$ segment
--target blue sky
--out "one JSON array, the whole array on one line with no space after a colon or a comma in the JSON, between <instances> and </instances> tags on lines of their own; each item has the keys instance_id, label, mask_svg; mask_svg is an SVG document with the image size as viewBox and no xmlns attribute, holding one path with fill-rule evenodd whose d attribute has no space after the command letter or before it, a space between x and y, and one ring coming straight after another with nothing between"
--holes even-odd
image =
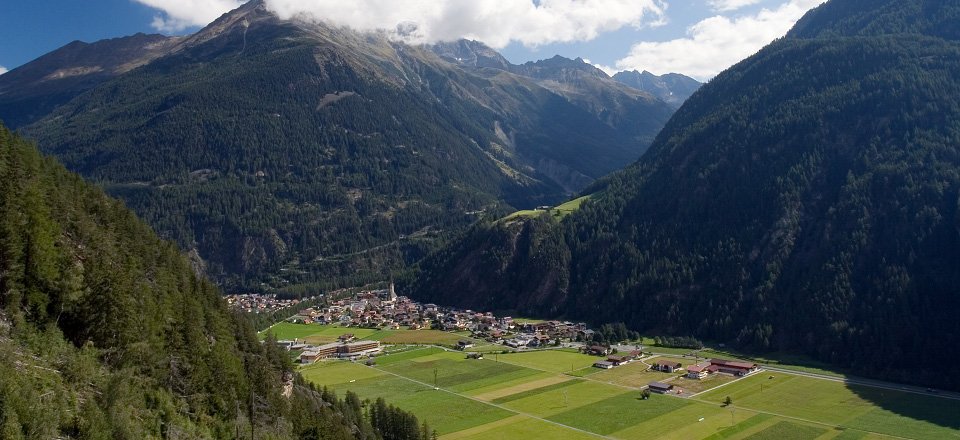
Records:
<instances>
[{"instance_id":1,"label":"blue sky","mask_svg":"<svg viewBox=\"0 0 960 440\"><path fill-rule=\"evenodd\" d=\"M611 73L620 70L649 70L658 74L678 72L706 80L784 33L803 13L823 0L536 0L312 0L267 0L269 7L283 17L305 14L360 29L392 29L400 22L415 22L421 27L413 42L464 37L481 40L500 50L511 62L518 63L561 55L571 58L582 57ZM239 4L241 0L34 0L5 2L0 19L0 66L10 70L74 40L91 41L140 33L188 34Z\"/></svg>"}]
</instances>

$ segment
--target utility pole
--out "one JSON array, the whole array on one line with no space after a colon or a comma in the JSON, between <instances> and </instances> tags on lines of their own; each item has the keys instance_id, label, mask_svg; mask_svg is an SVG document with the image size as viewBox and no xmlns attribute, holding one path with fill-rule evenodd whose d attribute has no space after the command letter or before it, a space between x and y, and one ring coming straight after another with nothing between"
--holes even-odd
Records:
<instances>
[{"instance_id":1,"label":"utility pole","mask_svg":"<svg viewBox=\"0 0 960 440\"><path fill-rule=\"evenodd\" d=\"M436 368L433 369L434 377L434 383L436 389L438 386L438 369Z\"/></svg>"},{"instance_id":2,"label":"utility pole","mask_svg":"<svg viewBox=\"0 0 960 440\"><path fill-rule=\"evenodd\" d=\"M254 402L254 390L251 384L250 399L250 408L249 412L250 420L250 440L254 440L255 436L255 432L254 419L255 415Z\"/></svg>"}]
</instances>

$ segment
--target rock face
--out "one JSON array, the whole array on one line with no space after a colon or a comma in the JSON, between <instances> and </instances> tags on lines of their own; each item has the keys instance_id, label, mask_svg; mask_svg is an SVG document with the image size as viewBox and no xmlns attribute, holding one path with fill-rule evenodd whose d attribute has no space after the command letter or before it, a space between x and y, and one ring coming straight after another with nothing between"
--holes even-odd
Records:
<instances>
[{"instance_id":1,"label":"rock face","mask_svg":"<svg viewBox=\"0 0 960 440\"><path fill-rule=\"evenodd\" d=\"M619 72L614 75L613 79L621 83L639 90L647 92L673 106L678 108L695 92L703 85L699 81L681 74L671 73L658 76L646 71L640 72L635 70Z\"/></svg>"},{"instance_id":2,"label":"rock face","mask_svg":"<svg viewBox=\"0 0 960 440\"><path fill-rule=\"evenodd\" d=\"M454 42L444 42L429 46L432 51L445 60L455 64L465 66L477 68L490 68L508 71L513 67L503 56L491 48L480 42L462 39Z\"/></svg>"},{"instance_id":3,"label":"rock face","mask_svg":"<svg viewBox=\"0 0 960 440\"><path fill-rule=\"evenodd\" d=\"M198 252L210 275L230 287L256 288L349 279L351 283L378 279L434 248L442 234L464 229L476 216L464 214L505 205L522 208L558 202L606 174L637 159L672 113L670 105L646 93L621 85L580 60L555 59L516 67L482 44L464 41L431 47L411 46L390 40L387 35L359 33L319 23L280 19L257 1L224 15L196 34L180 38L130 37L157 46L156 58L119 57L113 65L99 60L107 55L84 52L82 62L54 62L65 57L42 58L11 73L27 93L46 93L30 83L56 70L91 78L93 74L69 69L98 67L106 74L82 90L73 88L54 109L40 105L28 109L0 94L0 104L16 108L29 124L19 127L73 170L102 183L168 238ZM92 53L106 42L87 45Z\"/></svg>"},{"instance_id":4,"label":"rock face","mask_svg":"<svg viewBox=\"0 0 960 440\"><path fill-rule=\"evenodd\" d=\"M552 314L602 323L622 321L637 329L714 339L752 349L797 351L874 376L960 388L956 378L941 379L939 366L960 358L960 348L951 342L960 335L960 294L960 151L960 44L941 17L960 17L959 2L833 0L810 12L790 34L714 78L681 106L640 161L586 189L592 198L565 220L505 221L479 225L454 244L424 261L417 287L420 297L434 302ZM890 357L931 359L927 368L886 362ZM531 249L511 244L523 235L539 238ZM552 286L545 296L541 286Z\"/></svg>"}]
</instances>

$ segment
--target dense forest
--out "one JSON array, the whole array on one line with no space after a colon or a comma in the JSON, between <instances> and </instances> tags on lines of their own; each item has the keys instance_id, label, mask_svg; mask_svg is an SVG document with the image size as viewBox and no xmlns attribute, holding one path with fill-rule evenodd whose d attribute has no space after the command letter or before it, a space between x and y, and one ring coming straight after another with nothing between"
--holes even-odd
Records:
<instances>
[{"instance_id":1,"label":"dense forest","mask_svg":"<svg viewBox=\"0 0 960 440\"><path fill-rule=\"evenodd\" d=\"M944 377L939 367L960 359L960 349L953 343L960 335L960 294L960 107L960 46L953 31L958 29L958 1L880 1L834 0L810 12L791 33L716 77L682 105L640 161L586 189L592 198L567 219L503 220L478 224L453 245L427 258L414 285L418 298L479 308L491 307L604 322L625 321L630 328L656 334L691 335L759 351L799 351L867 375L960 388L958 378ZM891 359L923 359L923 367Z\"/></svg>"},{"instance_id":2,"label":"dense forest","mask_svg":"<svg viewBox=\"0 0 960 440\"><path fill-rule=\"evenodd\" d=\"M249 321L228 311L215 286L195 274L189 262L172 243L159 239L149 227L123 206L0 126L0 374L0 439L134 439L159 438L431 439L433 432L406 412L374 402L361 402L351 394L342 399L328 391L315 389L294 372L287 353L274 344L260 344ZM371 416L368 406L386 415L392 424Z\"/></svg>"},{"instance_id":3,"label":"dense forest","mask_svg":"<svg viewBox=\"0 0 960 440\"><path fill-rule=\"evenodd\" d=\"M639 157L674 109L646 93L621 85L583 61L567 60L562 67L573 74L583 73L589 88L497 70L448 63L427 48L396 43L379 34L368 35L323 25L279 20L257 0L227 14L199 32L173 42L168 53L130 71L115 76L76 96L37 122L17 128L72 170L94 181L122 200L161 234L193 252L195 263L226 288L260 290L319 283L328 288L384 280L391 270L424 257L448 233L470 225L481 212L554 203ZM30 83L5 84L24 75L0 78L0 88L40 90ZM67 55L37 60L46 65Z\"/></svg>"}]
</instances>

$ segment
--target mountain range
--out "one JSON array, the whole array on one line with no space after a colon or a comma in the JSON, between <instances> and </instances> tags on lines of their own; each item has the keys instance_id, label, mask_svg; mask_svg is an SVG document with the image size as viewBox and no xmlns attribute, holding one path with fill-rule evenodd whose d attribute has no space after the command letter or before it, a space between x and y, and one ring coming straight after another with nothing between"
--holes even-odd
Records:
<instances>
[{"instance_id":1,"label":"mountain range","mask_svg":"<svg viewBox=\"0 0 960 440\"><path fill-rule=\"evenodd\" d=\"M193 35L182 37L140 35L88 44L76 42L0 76L0 118L38 142L41 149L122 199L161 234L191 251L195 265L230 289L261 289L322 283L354 283L378 279L433 250L446 234L463 229L482 213L556 203L639 157L674 111L674 104L616 81L588 63L560 58L514 66L482 43L465 41L429 46L411 46L375 33L361 33L318 22L279 19L257 0L228 13Z\"/></svg>"},{"instance_id":2,"label":"mountain range","mask_svg":"<svg viewBox=\"0 0 960 440\"><path fill-rule=\"evenodd\" d=\"M520 214L477 224L450 246L426 258L412 287L419 299L481 309L512 310L520 314L590 320L595 323L624 322L630 327L651 334L691 335L762 353L777 351L803 354L865 375L959 388L960 380L942 375L936 365L949 365L960 357L957 347L960 269L960 51L957 30L960 2L911 0L832 0L806 14L788 35L715 77L681 106L640 160L584 189L581 208L569 215L554 210ZM929 368L890 359L923 359Z\"/></svg>"}]
</instances>

